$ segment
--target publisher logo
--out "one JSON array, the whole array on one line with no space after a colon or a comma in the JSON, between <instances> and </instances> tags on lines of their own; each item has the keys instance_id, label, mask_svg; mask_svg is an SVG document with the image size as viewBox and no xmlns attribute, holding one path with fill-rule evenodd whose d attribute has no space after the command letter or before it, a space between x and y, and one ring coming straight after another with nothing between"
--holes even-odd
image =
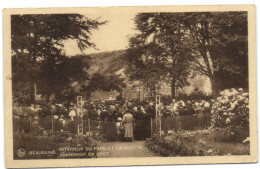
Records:
<instances>
[{"instance_id":1,"label":"publisher logo","mask_svg":"<svg viewBox=\"0 0 260 169\"><path fill-rule=\"evenodd\" d=\"M25 150L21 148L17 150L17 156L20 157L24 157L25 155Z\"/></svg>"}]
</instances>

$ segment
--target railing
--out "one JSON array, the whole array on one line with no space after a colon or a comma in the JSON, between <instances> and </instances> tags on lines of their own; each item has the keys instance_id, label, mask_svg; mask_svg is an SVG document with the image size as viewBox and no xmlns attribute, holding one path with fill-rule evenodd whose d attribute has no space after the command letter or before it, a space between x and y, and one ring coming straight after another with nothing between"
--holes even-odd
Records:
<instances>
[{"instance_id":1,"label":"railing","mask_svg":"<svg viewBox=\"0 0 260 169\"><path fill-rule=\"evenodd\" d=\"M53 133L63 131L67 131L74 135L78 135L78 119L70 120L72 119L60 120L58 119L56 120L48 118L40 118L36 120L31 117L24 117L19 119L13 118L13 124L14 132L35 133L33 134L42 135L44 131L52 131ZM83 134L87 136L91 136L98 135L109 140L114 140L119 137L123 137L124 134L123 123L114 121L114 122L105 121L97 120L83 119ZM134 121L133 125L134 127L134 133L135 139L143 139L151 137L151 120L149 117L148 119L138 120Z\"/></svg>"},{"instance_id":2,"label":"railing","mask_svg":"<svg viewBox=\"0 0 260 169\"><path fill-rule=\"evenodd\" d=\"M24 117L19 119L13 118L13 126L14 132L34 133L42 136L43 131L50 131L54 132L65 131L69 132L73 135L78 135L78 119L73 120L69 119L63 120L47 118L40 118L36 120L32 117ZM161 127L162 131L167 132L171 130L176 132L182 130L189 130L202 129L210 126L211 120L210 113L204 113L204 117L200 118L196 115L175 116L171 117L161 117ZM119 122L115 122L103 121L97 120L83 119L83 134L88 136L99 135L105 138L112 140L119 135L123 137L124 132L122 129L123 124ZM155 119L149 119L138 120L134 121L134 138L139 140L140 139L145 139L151 137L151 135L155 134L156 127L155 126Z\"/></svg>"},{"instance_id":3,"label":"railing","mask_svg":"<svg viewBox=\"0 0 260 169\"><path fill-rule=\"evenodd\" d=\"M210 126L211 124L211 114L209 113L204 113L204 116L201 118L198 117L197 114L191 115L178 116L168 117L161 118L161 130L165 132L167 132L170 130L174 132L180 131L183 130L193 130L206 128ZM153 118L152 123L152 135L156 132L155 129L155 121Z\"/></svg>"}]
</instances>

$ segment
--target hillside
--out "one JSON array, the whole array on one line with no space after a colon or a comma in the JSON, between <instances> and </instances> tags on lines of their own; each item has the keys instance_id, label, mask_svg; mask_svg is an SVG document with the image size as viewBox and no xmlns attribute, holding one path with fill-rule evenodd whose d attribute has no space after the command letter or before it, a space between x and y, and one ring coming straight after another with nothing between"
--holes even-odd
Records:
<instances>
[{"instance_id":1,"label":"hillside","mask_svg":"<svg viewBox=\"0 0 260 169\"><path fill-rule=\"evenodd\" d=\"M94 73L99 73L103 75L112 74L113 74L123 69L126 65L126 64L124 60L124 50L118 50L116 51L106 52L91 54L87 55L91 58L91 65L89 71L90 75ZM88 62L88 59L84 59L84 57L82 57L82 59L84 62Z\"/></svg>"},{"instance_id":2,"label":"hillside","mask_svg":"<svg viewBox=\"0 0 260 169\"><path fill-rule=\"evenodd\" d=\"M126 63L124 59L124 50L119 50L115 51L112 51L99 53L89 54L84 56L84 55L80 56L83 62L88 63L90 63L90 67L88 71L90 78L94 73L98 73L104 75L115 74L119 74L124 75L123 71L126 67ZM101 91L97 91L93 93L92 94L91 98L95 100L98 99L115 99L118 94L118 93L114 91L108 92ZM123 93L129 93L128 97L136 97L137 93L135 89L133 91L132 87L132 83L130 81L127 85L126 89L122 92L125 97L127 95Z\"/></svg>"},{"instance_id":3,"label":"hillside","mask_svg":"<svg viewBox=\"0 0 260 169\"><path fill-rule=\"evenodd\" d=\"M83 62L89 63L90 61L90 68L87 72L91 75L90 76L95 73L99 73L103 75L114 74L119 74L124 75L123 71L126 67L127 64L125 60L124 61L124 56L125 50L116 50L118 51L114 51L98 53L80 56L81 57ZM192 79L188 79L191 85L183 88L176 91L176 94L181 93L185 93L189 94L190 93L196 88L207 93L210 93L210 86L209 79L205 76L197 75L199 76L196 76ZM133 88L133 84L135 83L131 82L127 81L127 86L125 90L123 92L123 97L138 97L139 93L139 89L135 88ZM117 94L117 92L108 92L98 91L93 93L92 98L95 99L102 99L115 98ZM170 95L170 88L168 85L164 85L162 90L161 91L162 94L166 95Z\"/></svg>"}]
</instances>

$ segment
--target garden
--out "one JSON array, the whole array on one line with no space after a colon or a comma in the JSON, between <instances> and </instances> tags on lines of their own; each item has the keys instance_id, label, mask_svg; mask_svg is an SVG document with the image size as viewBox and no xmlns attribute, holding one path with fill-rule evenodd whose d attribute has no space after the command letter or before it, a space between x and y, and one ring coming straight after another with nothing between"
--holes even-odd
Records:
<instances>
[{"instance_id":1,"label":"garden","mask_svg":"<svg viewBox=\"0 0 260 169\"><path fill-rule=\"evenodd\" d=\"M167 131L162 130L161 134L155 134L150 138L146 140L146 146L155 154L161 156L212 156L235 155L249 155L250 153L249 121L249 96L247 92L243 92L243 89L228 89L221 92L219 97L214 100L211 109L211 125L205 129L187 130L183 130L176 132L168 129Z\"/></svg>"},{"instance_id":2,"label":"garden","mask_svg":"<svg viewBox=\"0 0 260 169\"><path fill-rule=\"evenodd\" d=\"M76 158L96 158L97 152L95 149L97 142L95 139L89 137L83 136L79 136L73 137L69 136L65 133L61 132L56 132L55 134L46 136L41 135L37 136L31 134L19 133L14 133L14 147L13 151L14 155L14 159L55 159ZM18 152L21 150L25 152L23 156Z\"/></svg>"}]
</instances>

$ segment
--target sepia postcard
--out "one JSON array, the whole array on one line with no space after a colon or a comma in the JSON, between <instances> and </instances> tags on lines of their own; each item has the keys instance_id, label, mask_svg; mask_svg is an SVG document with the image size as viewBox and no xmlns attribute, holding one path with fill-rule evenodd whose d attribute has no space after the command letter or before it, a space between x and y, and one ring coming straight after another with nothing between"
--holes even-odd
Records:
<instances>
[{"instance_id":1,"label":"sepia postcard","mask_svg":"<svg viewBox=\"0 0 260 169\"><path fill-rule=\"evenodd\" d=\"M255 5L214 5L212 6L166 6L51 8L4 9L4 71L5 111L5 156L7 168L59 167L114 166L231 163L254 163L258 162L256 86L256 40Z\"/></svg>"}]
</instances>

